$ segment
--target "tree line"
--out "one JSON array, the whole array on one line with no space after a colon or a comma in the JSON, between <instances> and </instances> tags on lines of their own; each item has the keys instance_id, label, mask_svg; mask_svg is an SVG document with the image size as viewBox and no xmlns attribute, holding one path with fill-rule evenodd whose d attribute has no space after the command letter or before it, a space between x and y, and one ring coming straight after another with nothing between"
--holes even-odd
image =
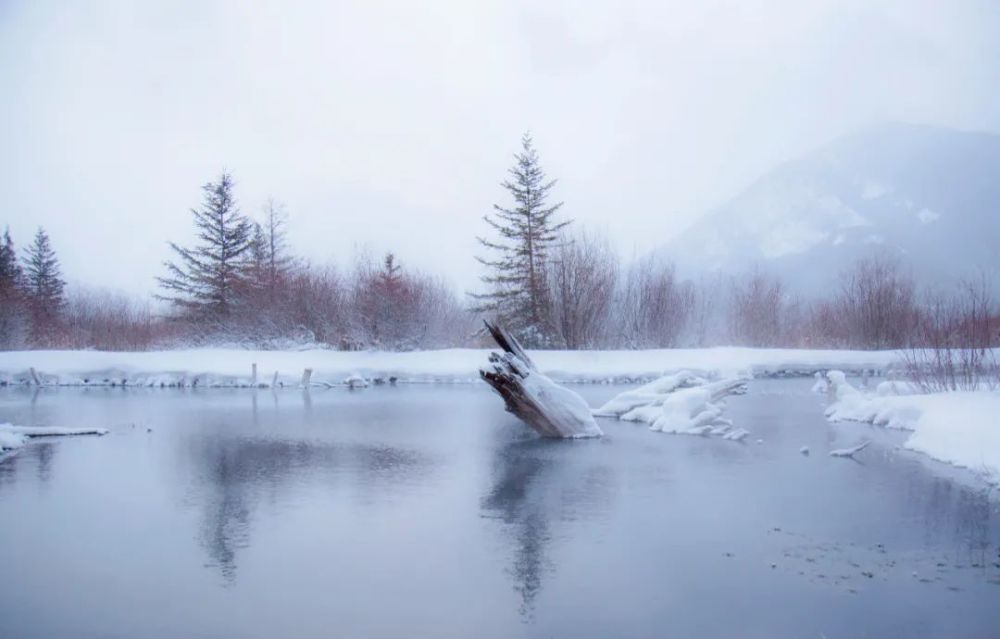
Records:
<instances>
[{"instance_id":1,"label":"tree line","mask_svg":"<svg viewBox=\"0 0 1000 639\"><path fill-rule=\"evenodd\" d=\"M945 293L920 289L903 262L881 253L862 258L839 275L840 286L824 298L805 298L792 294L780 278L759 268L740 275L707 274L695 279L680 278L670 261L656 254L624 261L605 237L581 228L562 214L563 203L550 201L557 182L547 178L531 136L526 134L502 187L510 200L484 216L484 234L479 237L482 288L462 298L448 281L404 266L391 251L377 257L365 251L347 268L314 264L295 255L287 240L289 217L281 204L269 200L256 220L240 211L234 178L226 172L202 187L202 203L191 211L196 241L188 245L169 242L172 256L157 279L160 309L145 301L92 289L67 289L55 251L44 228L19 256L8 229L0 246L0 348L91 348L133 350L207 344L273 348L318 345L345 350L370 349L408 350L484 344L478 329L480 318L497 319L533 348L615 348L700 347L723 344L766 347L893 349L945 343L954 346L996 345L1000 324L989 284L982 278Z\"/></svg>"}]
</instances>

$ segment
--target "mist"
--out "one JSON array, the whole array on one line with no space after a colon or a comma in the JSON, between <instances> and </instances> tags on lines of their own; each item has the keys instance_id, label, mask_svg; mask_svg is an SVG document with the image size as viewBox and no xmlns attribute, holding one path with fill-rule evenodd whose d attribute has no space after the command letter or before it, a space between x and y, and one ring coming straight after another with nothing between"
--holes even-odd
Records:
<instances>
[{"instance_id":1,"label":"mist","mask_svg":"<svg viewBox=\"0 0 1000 639\"><path fill-rule=\"evenodd\" d=\"M448 276L461 291L476 287L475 236L483 231L482 216L505 196L499 187L523 131L532 131L546 171L560 182L552 194L581 225L606 232L620 251L640 254L665 242L775 164L868 123L901 120L975 130L1000 131L1000 56L995 55L1000 9L992 2L658 2L573 3L475 2L391 3L176 2L142 3L100 1L87 3L7 2L0 6L0 119L0 188L12 234L23 245L39 225L47 227L68 279L140 294L151 293L169 251L166 241L187 242L193 237L189 211L199 203L199 187L226 169L234 175L241 210L256 216L269 196L284 203L290 215L290 244L310 260L344 262L360 250L395 251L404 264Z\"/></svg>"}]
</instances>

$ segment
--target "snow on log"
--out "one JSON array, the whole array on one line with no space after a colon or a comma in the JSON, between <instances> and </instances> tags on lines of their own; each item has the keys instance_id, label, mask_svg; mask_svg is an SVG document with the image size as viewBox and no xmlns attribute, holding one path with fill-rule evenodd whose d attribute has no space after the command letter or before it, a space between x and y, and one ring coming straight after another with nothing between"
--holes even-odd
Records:
<instances>
[{"instance_id":1,"label":"snow on log","mask_svg":"<svg viewBox=\"0 0 1000 639\"><path fill-rule=\"evenodd\" d=\"M647 423L653 431L669 433L716 436L725 439L741 441L750 433L746 429L734 427L731 421L723 417L726 396L745 393L747 381L743 378L733 378L710 382L683 371L676 374L663 377L649 384L620 394L595 411L595 415L617 417L621 420Z\"/></svg>"},{"instance_id":2,"label":"snow on log","mask_svg":"<svg viewBox=\"0 0 1000 639\"><path fill-rule=\"evenodd\" d=\"M28 438L43 437L87 435L104 435L108 433L108 429L98 428L76 428L54 427L29 427L15 426L9 423L1 423L0 428L0 452L20 448Z\"/></svg>"},{"instance_id":3,"label":"snow on log","mask_svg":"<svg viewBox=\"0 0 1000 639\"><path fill-rule=\"evenodd\" d=\"M872 442L866 440L854 446L841 449L830 450L829 455L833 457L845 458L849 458L853 459L855 454L865 449Z\"/></svg>"},{"instance_id":4,"label":"snow on log","mask_svg":"<svg viewBox=\"0 0 1000 639\"><path fill-rule=\"evenodd\" d=\"M490 367L480 369L480 375L504 400L506 409L518 417L543 437L566 438L598 437L603 434L594 420L588 405L577 393L555 383L536 369L531 359L512 335L496 324L485 322L487 328L504 353L491 352L489 356Z\"/></svg>"},{"instance_id":5,"label":"snow on log","mask_svg":"<svg viewBox=\"0 0 1000 639\"><path fill-rule=\"evenodd\" d=\"M593 415L603 417L619 417L639 407L660 404L670 394L679 389L697 386L704 384L706 380L689 371L683 370L673 374L664 376L637 388L626 391L616 396L597 409L593 409Z\"/></svg>"}]
</instances>

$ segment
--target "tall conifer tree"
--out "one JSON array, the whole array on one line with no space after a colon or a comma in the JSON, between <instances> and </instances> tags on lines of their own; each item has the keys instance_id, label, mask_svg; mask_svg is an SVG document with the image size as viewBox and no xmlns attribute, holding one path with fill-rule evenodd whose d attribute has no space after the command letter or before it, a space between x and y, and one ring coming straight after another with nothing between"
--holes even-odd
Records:
<instances>
[{"instance_id":1,"label":"tall conifer tree","mask_svg":"<svg viewBox=\"0 0 1000 639\"><path fill-rule=\"evenodd\" d=\"M31 245L26 249L23 261L23 282L24 292L31 318L31 332L36 342L45 338L54 328L64 304L65 283L62 279L60 265L46 232L40 226Z\"/></svg>"},{"instance_id":2,"label":"tall conifer tree","mask_svg":"<svg viewBox=\"0 0 1000 639\"><path fill-rule=\"evenodd\" d=\"M498 237L494 239L476 238L490 253L491 257L476 257L488 272L480 278L488 288L487 292L471 295L477 302L474 311L491 314L518 333L529 346L546 346L550 341L546 277L548 254L558 241L559 231L571 222L554 219L563 203L548 205L548 196L556 181L547 179L541 165L530 134L522 136L522 150L515 155L515 165L509 169L510 177L501 184L515 201L512 209L495 204L493 213L483 217Z\"/></svg>"},{"instance_id":3,"label":"tall conifer tree","mask_svg":"<svg viewBox=\"0 0 1000 639\"><path fill-rule=\"evenodd\" d=\"M194 318L222 320L232 313L237 301L237 295L246 268L245 254L251 247L252 226L249 221L238 209L233 194L232 176L224 172L216 182L203 185L204 199L200 209L191 209L200 242L192 248L185 248L171 242L170 246L177 256L177 260L165 262L169 275L157 279L165 294L157 296L182 309Z\"/></svg>"}]
</instances>

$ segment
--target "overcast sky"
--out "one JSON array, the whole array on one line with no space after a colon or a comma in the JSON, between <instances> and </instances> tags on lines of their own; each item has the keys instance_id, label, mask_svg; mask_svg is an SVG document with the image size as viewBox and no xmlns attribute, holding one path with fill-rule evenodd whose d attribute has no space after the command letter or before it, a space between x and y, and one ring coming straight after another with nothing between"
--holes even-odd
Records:
<instances>
[{"instance_id":1,"label":"overcast sky","mask_svg":"<svg viewBox=\"0 0 1000 639\"><path fill-rule=\"evenodd\" d=\"M39 224L48 228L68 279L141 293L152 291L170 240L185 243L193 237L189 209L200 202L200 186L226 168L235 175L241 209L256 216L269 195L287 204L293 248L313 260L346 262L357 246L395 251L406 264L449 275L458 287L472 286L476 273L474 236L485 229L480 217L505 195L498 186L525 129L530 130L567 213L589 227L607 230L624 251L644 251L664 241L777 163L867 123L900 120L1000 132L1000 2L985 0L647 2L383 1L90 1L0 0L0 219L23 247Z\"/></svg>"}]
</instances>

